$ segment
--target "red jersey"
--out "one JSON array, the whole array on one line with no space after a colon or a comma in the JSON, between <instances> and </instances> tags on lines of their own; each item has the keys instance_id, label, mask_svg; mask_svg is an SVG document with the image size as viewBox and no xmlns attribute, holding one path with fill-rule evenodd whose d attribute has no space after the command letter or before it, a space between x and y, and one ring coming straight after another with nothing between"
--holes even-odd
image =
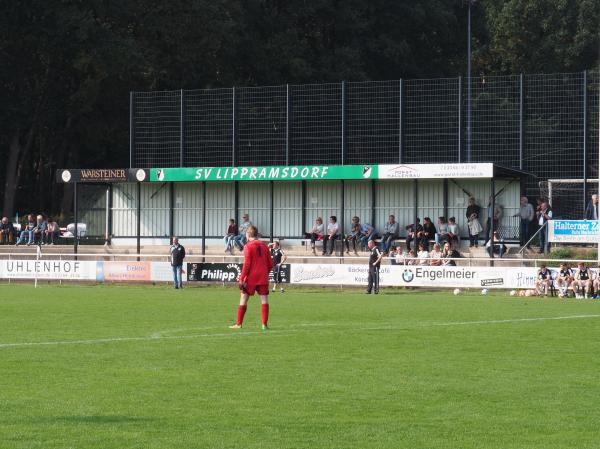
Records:
<instances>
[{"instance_id":1,"label":"red jersey","mask_svg":"<svg viewBox=\"0 0 600 449\"><path fill-rule=\"evenodd\" d=\"M259 240L250 240L244 247L244 260L242 272L240 276L240 281L254 286L261 285L269 285L269 274L273 266L268 246L263 242Z\"/></svg>"}]
</instances>

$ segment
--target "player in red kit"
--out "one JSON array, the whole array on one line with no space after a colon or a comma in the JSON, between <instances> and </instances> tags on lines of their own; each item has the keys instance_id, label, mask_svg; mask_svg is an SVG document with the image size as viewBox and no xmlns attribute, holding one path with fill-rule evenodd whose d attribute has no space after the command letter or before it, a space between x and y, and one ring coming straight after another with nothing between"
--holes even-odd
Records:
<instances>
[{"instance_id":1,"label":"player in red kit","mask_svg":"<svg viewBox=\"0 0 600 449\"><path fill-rule=\"evenodd\" d=\"M268 330L267 326L269 311L268 297L269 291L269 274L273 266L269 248L265 243L257 239L257 228L250 225L246 231L246 235L248 242L244 248L244 260L242 272L239 281L239 285L241 292L240 303L238 308L236 324L229 326L232 329L238 329L242 327L244 317L247 307L248 298L256 292L260 295L261 303L262 330Z\"/></svg>"}]
</instances>

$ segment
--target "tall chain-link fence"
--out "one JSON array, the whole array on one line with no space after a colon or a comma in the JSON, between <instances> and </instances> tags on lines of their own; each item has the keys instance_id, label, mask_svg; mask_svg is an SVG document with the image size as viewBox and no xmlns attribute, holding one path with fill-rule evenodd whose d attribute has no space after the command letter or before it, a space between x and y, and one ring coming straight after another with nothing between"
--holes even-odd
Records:
<instances>
[{"instance_id":1,"label":"tall chain-link fence","mask_svg":"<svg viewBox=\"0 0 600 449\"><path fill-rule=\"evenodd\" d=\"M131 164L135 167L262 165L341 164L467 162L490 162L531 173L525 193L532 197L540 194L539 184L549 179L589 179L598 177L598 72L589 71L574 73L471 77L471 99L467 98L468 80L464 77L440 79L361 82L150 92L134 92L131 96ZM575 208L582 209L588 192L586 183L579 183L581 192L571 192L571 196L581 198Z\"/></svg>"}]
</instances>

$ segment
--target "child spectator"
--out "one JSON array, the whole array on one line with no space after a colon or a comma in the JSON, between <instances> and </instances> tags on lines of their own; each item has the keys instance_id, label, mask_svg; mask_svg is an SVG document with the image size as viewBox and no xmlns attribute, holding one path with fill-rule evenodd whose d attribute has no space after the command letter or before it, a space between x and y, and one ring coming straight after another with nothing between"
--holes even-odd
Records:
<instances>
[{"instance_id":1,"label":"child spectator","mask_svg":"<svg viewBox=\"0 0 600 449\"><path fill-rule=\"evenodd\" d=\"M233 244L233 240L236 235L237 229L237 227L235 223L235 218L234 220L233 218L229 220L229 223L226 235L224 237L225 250L226 254L227 252L231 253L232 248Z\"/></svg>"}]
</instances>

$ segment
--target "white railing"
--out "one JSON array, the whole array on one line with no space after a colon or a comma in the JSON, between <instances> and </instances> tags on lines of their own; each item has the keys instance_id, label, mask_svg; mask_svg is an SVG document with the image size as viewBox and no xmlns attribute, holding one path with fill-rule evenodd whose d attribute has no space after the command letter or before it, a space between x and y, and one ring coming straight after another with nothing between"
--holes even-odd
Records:
<instances>
[{"instance_id":1,"label":"white railing","mask_svg":"<svg viewBox=\"0 0 600 449\"><path fill-rule=\"evenodd\" d=\"M598 262L594 259L565 259L533 258L529 259L517 258L462 257L443 259L455 261L458 266L469 266L487 264L495 266L500 266L504 265L537 267L542 264L558 266L559 263L564 262L570 264L576 264L580 262L595 266ZM108 254L96 253L48 253L44 252L41 259L62 260L88 260L92 259L110 261L131 261L149 259L156 261L169 261L169 254L160 254L112 253ZM302 261L302 263L310 263L314 260L316 264L331 263L337 263L341 264L349 262L359 264L367 263L369 255L357 256L338 256L288 255L286 262L291 263ZM186 263L203 262L234 262L243 260L243 255L195 254L188 254L185 259ZM25 260L37 259L37 254L33 252L19 252L15 253L0 253L0 259L17 260L27 259ZM382 260L382 265L391 265L391 259L386 257Z\"/></svg>"}]
</instances>

